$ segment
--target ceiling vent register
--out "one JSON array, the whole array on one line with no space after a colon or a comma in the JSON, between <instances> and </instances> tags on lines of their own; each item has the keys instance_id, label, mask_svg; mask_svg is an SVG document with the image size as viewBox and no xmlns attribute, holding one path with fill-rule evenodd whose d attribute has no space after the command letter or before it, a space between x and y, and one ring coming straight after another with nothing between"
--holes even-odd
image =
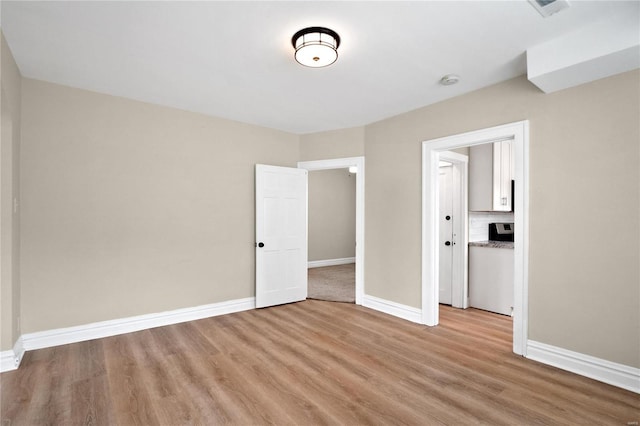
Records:
<instances>
[{"instance_id":1,"label":"ceiling vent register","mask_svg":"<svg viewBox=\"0 0 640 426\"><path fill-rule=\"evenodd\" d=\"M570 7L569 0L529 0L532 6L544 17L548 17L569 7Z\"/></svg>"}]
</instances>

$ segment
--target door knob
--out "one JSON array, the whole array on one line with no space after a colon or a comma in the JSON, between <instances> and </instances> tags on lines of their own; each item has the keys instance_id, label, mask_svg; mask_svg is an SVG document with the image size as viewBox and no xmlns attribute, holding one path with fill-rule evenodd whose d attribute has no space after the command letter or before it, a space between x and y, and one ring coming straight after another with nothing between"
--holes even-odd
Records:
<instances>
[{"instance_id":1,"label":"door knob","mask_svg":"<svg viewBox=\"0 0 640 426\"><path fill-rule=\"evenodd\" d=\"M451 219L451 216L448 215L444 218L448 221Z\"/></svg>"},{"instance_id":2,"label":"door knob","mask_svg":"<svg viewBox=\"0 0 640 426\"><path fill-rule=\"evenodd\" d=\"M450 246L451 244L451 242L450 241L446 241L445 244L446 246Z\"/></svg>"},{"instance_id":3,"label":"door knob","mask_svg":"<svg viewBox=\"0 0 640 426\"><path fill-rule=\"evenodd\" d=\"M264 243L263 242L259 242L258 245L258 247L262 248L263 246L264 248Z\"/></svg>"}]
</instances>

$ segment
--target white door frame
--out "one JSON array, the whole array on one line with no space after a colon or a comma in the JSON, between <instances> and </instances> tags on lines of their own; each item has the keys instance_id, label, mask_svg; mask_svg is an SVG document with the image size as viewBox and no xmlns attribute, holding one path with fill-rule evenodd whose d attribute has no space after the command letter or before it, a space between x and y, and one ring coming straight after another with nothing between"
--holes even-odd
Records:
<instances>
[{"instance_id":1,"label":"white door frame","mask_svg":"<svg viewBox=\"0 0 640 426\"><path fill-rule=\"evenodd\" d=\"M513 323L513 352L526 357L526 344L528 336L528 262L529 240L529 121L525 120L504 125L423 142L422 163L423 170L422 185L422 322L433 327L439 323L437 247L439 227L436 210L438 197L438 164L441 151L503 140L512 140L515 151L514 160L515 186L514 215L515 238L514 247L514 300Z\"/></svg>"},{"instance_id":2,"label":"white door frame","mask_svg":"<svg viewBox=\"0 0 640 426\"><path fill-rule=\"evenodd\" d=\"M467 195L468 189L468 156L449 151L438 152L439 159L452 163L453 167L453 215L454 219L453 228L453 237L452 290L452 306L459 308L468 308L468 199ZM435 211L439 212L439 206L437 206ZM439 246L436 255L439 256ZM440 263L437 257L436 262ZM440 199L436 197L436 202Z\"/></svg>"},{"instance_id":3,"label":"white door frame","mask_svg":"<svg viewBox=\"0 0 640 426\"><path fill-rule=\"evenodd\" d=\"M298 162L298 168L302 168L309 171L320 170L341 169L353 166L357 167L356 180L356 258L355 285L355 303L362 306L364 295L364 258L365 254L364 233L364 224L365 218L364 211L365 205L364 201L365 175L365 162L364 157L350 157L344 158Z\"/></svg>"}]
</instances>

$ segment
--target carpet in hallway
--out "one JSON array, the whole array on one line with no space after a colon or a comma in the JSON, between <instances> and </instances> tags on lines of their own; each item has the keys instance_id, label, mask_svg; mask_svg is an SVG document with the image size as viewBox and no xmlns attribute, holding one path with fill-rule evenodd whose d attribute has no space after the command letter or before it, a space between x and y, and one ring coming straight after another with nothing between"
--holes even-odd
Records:
<instances>
[{"instance_id":1,"label":"carpet in hallway","mask_svg":"<svg viewBox=\"0 0 640 426\"><path fill-rule=\"evenodd\" d=\"M350 264L313 268L308 269L308 298L329 301L355 303L355 263Z\"/></svg>"}]
</instances>

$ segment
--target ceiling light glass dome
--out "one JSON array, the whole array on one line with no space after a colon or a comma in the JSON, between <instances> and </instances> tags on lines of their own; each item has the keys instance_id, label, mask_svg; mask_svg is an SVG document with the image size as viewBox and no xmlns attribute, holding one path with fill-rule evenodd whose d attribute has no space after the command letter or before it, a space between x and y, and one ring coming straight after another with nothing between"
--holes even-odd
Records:
<instances>
[{"instance_id":1,"label":"ceiling light glass dome","mask_svg":"<svg viewBox=\"0 0 640 426\"><path fill-rule=\"evenodd\" d=\"M295 58L297 62L305 66L317 68L327 66L332 64L336 61L338 56L337 49L340 44L340 37L335 31L322 27L309 27L296 32L292 38L292 44L295 49Z\"/></svg>"}]
</instances>

